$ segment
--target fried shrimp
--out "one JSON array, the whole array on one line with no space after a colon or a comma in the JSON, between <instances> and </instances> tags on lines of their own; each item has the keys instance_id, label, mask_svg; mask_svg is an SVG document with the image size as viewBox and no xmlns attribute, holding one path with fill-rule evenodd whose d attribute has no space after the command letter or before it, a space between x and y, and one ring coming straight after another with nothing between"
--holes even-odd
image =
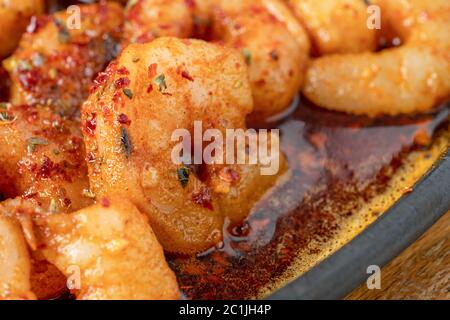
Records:
<instances>
[{"instance_id":1,"label":"fried shrimp","mask_svg":"<svg viewBox=\"0 0 450 320\"><path fill-rule=\"evenodd\" d=\"M61 214L49 215L36 219L38 233L37 237L45 257L54 264L67 276L73 278L72 289L78 299L82 300L159 299L178 299L180 295L175 275L170 269L165 260L162 247L158 242L144 215L139 212L130 202L124 199L105 199L100 199L100 204L95 205L70 214Z\"/></svg>"},{"instance_id":2,"label":"fried shrimp","mask_svg":"<svg viewBox=\"0 0 450 320\"><path fill-rule=\"evenodd\" d=\"M285 0L288 4L307 30L312 41L313 55L324 55L336 53L356 53L375 50L377 46L377 35L375 30L370 30L367 26L368 15L367 12L367 7L363 0Z\"/></svg>"},{"instance_id":3,"label":"fried shrimp","mask_svg":"<svg viewBox=\"0 0 450 320\"><path fill-rule=\"evenodd\" d=\"M212 41L221 42L240 51L246 60L255 105L254 112L251 117L256 120L263 120L268 117L279 113L288 107L302 87L307 64L309 56L310 44L306 33L295 17L281 0L260 0L242 1L238 0L192 1L174 0L170 1L140 0L129 5L125 27L126 41L147 42L159 36L175 36L183 38L198 37Z\"/></svg>"},{"instance_id":4,"label":"fried shrimp","mask_svg":"<svg viewBox=\"0 0 450 320\"><path fill-rule=\"evenodd\" d=\"M317 105L333 110L375 116L382 114L393 115L404 113L426 112L450 97L450 58L449 54L450 44L450 2L446 0L431 1L417 0L395 1L384 1L378 0L385 18L382 32L395 32L405 42L401 47L387 49L377 53L337 55L320 58L315 61L308 71L304 94Z\"/></svg>"},{"instance_id":5,"label":"fried shrimp","mask_svg":"<svg viewBox=\"0 0 450 320\"><path fill-rule=\"evenodd\" d=\"M241 55L232 49L198 40L182 40L175 38L159 38L145 45L131 45L126 48L117 61L111 64L104 74L100 74L90 97L82 107L82 125L85 138L91 186L97 197L114 194L131 200L140 210L148 215L152 226L159 240L166 250L173 252L192 253L208 248L220 241L224 217L227 210L223 194L229 192L242 201L241 205L245 207L256 201L276 180L276 176L262 176L253 174L260 168L256 165L243 171L238 165L229 167L225 166L203 165L191 167L173 163L172 152L179 142L173 140L172 135L176 129L186 129L188 135L193 132L194 122L201 120L205 129L217 129L224 133L227 128L245 128L245 117L253 110L252 98L244 61ZM259 188L244 193L240 190L243 184L252 184L246 179L254 179ZM244 219L248 211L240 219Z\"/></svg>"},{"instance_id":6,"label":"fried shrimp","mask_svg":"<svg viewBox=\"0 0 450 320\"><path fill-rule=\"evenodd\" d=\"M4 0L0 0L0 30L2 30L0 34L0 58L8 56L17 46L23 33L24 33L31 17L42 13L44 8L44 0L24 0L18 1Z\"/></svg>"},{"instance_id":7,"label":"fried shrimp","mask_svg":"<svg viewBox=\"0 0 450 320\"><path fill-rule=\"evenodd\" d=\"M49 16L41 16L33 20L21 41L19 47L11 57L3 62L12 79L11 94L11 102L16 105L25 104L38 104L51 106L56 112L68 116L74 116L82 103L89 93L88 88L98 72L102 71L110 60L114 57L115 47L120 37L120 32L123 21L123 11L121 5L114 3L103 3L97 4L80 6L80 14L81 20L79 26L73 25L77 21L72 21L69 13L64 10Z\"/></svg>"},{"instance_id":8,"label":"fried shrimp","mask_svg":"<svg viewBox=\"0 0 450 320\"><path fill-rule=\"evenodd\" d=\"M50 108L38 106L13 106L9 104L0 104L0 170L1 174L0 185L0 192L9 199L18 196L36 200L45 210L66 212L79 209L92 203L91 199L83 195L83 190L88 190L89 186L86 165L84 159L85 151L81 133L77 124L54 114Z\"/></svg>"},{"instance_id":9,"label":"fried shrimp","mask_svg":"<svg viewBox=\"0 0 450 320\"><path fill-rule=\"evenodd\" d=\"M0 211L0 300L5 299L34 299L35 297L31 291L30 276L30 260L27 245L19 223L13 219L6 217Z\"/></svg>"}]
</instances>

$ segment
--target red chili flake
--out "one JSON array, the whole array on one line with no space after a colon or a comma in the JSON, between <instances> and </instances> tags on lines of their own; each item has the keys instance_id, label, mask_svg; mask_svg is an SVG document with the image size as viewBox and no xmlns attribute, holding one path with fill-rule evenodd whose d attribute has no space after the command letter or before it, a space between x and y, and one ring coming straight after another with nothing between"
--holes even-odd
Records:
<instances>
[{"instance_id":1,"label":"red chili flake","mask_svg":"<svg viewBox=\"0 0 450 320\"><path fill-rule=\"evenodd\" d=\"M96 158L95 159L95 154L92 152L90 152L88 153L86 158L87 162L91 163L95 162Z\"/></svg>"},{"instance_id":2,"label":"red chili flake","mask_svg":"<svg viewBox=\"0 0 450 320\"><path fill-rule=\"evenodd\" d=\"M63 201L64 205L67 207L69 207L71 204L71 200L69 198L65 198Z\"/></svg>"},{"instance_id":3,"label":"red chili flake","mask_svg":"<svg viewBox=\"0 0 450 320\"><path fill-rule=\"evenodd\" d=\"M153 90L153 86L151 83L147 88L147 93L151 93Z\"/></svg>"},{"instance_id":4,"label":"red chili flake","mask_svg":"<svg viewBox=\"0 0 450 320\"><path fill-rule=\"evenodd\" d=\"M257 81L256 84L258 86L264 86L266 85L266 81L265 79L261 79Z\"/></svg>"},{"instance_id":5,"label":"red chili flake","mask_svg":"<svg viewBox=\"0 0 450 320\"><path fill-rule=\"evenodd\" d=\"M209 188L207 187L202 187L199 191L192 194L192 198L193 202L199 205L212 211L213 209L211 192Z\"/></svg>"},{"instance_id":6,"label":"red chili flake","mask_svg":"<svg viewBox=\"0 0 450 320\"><path fill-rule=\"evenodd\" d=\"M127 116L128 115L126 115L122 113L123 114L121 114L117 117L117 121L121 124L129 125L131 122Z\"/></svg>"},{"instance_id":7,"label":"red chili flake","mask_svg":"<svg viewBox=\"0 0 450 320\"><path fill-rule=\"evenodd\" d=\"M120 78L115 81L115 88L117 89L121 89L128 86L130 84L130 80L127 78Z\"/></svg>"},{"instance_id":8,"label":"red chili flake","mask_svg":"<svg viewBox=\"0 0 450 320\"><path fill-rule=\"evenodd\" d=\"M102 206L106 208L108 208L110 206L110 202L108 198L102 198L101 201L100 200Z\"/></svg>"},{"instance_id":9,"label":"red chili flake","mask_svg":"<svg viewBox=\"0 0 450 320\"><path fill-rule=\"evenodd\" d=\"M103 72L99 73L95 80L94 79L93 84L90 89L90 93L93 93L101 86L106 82L109 76L106 72Z\"/></svg>"},{"instance_id":10,"label":"red chili flake","mask_svg":"<svg viewBox=\"0 0 450 320\"><path fill-rule=\"evenodd\" d=\"M116 104L121 101L122 97L121 91L117 91L115 92L114 93L112 99L115 104L116 102Z\"/></svg>"},{"instance_id":11,"label":"red chili flake","mask_svg":"<svg viewBox=\"0 0 450 320\"><path fill-rule=\"evenodd\" d=\"M122 67L118 69L117 72L118 74L123 75L129 75L129 72L127 68L126 67Z\"/></svg>"},{"instance_id":12,"label":"red chili flake","mask_svg":"<svg viewBox=\"0 0 450 320\"><path fill-rule=\"evenodd\" d=\"M240 178L240 176L238 172L229 167L226 167L222 169L219 174L220 179L221 179L227 182L232 183L237 182Z\"/></svg>"},{"instance_id":13,"label":"red chili flake","mask_svg":"<svg viewBox=\"0 0 450 320\"><path fill-rule=\"evenodd\" d=\"M19 80L25 89L31 90L32 89L38 84L40 79L41 79L41 75L39 69L35 68L34 68L30 70L24 70L19 72Z\"/></svg>"},{"instance_id":14,"label":"red chili flake","mask_svg":"<svg viewBox=\"0 0 450 320\"><path fill-rule=\"evenodd\" d=\"M91 113L93 114L88 115L86 120L84 121L83 130L84 133L91 136L95 134L96 126L97 125L96 118L96 113Z\"/></svg>"},{"instance_id":15,"label":"red chili flake","mask_svg":"<svg viewBox=\"0 0 450 320\"><path fill-rule=\"evenodd\" d=\"M185 0L185 4L189 7L187 8L194 9L196 6L196 4L195 0Z\"/></svg>"},{"instance_id":16,"label":"red chili flake","mask_svg":"<svg viewBox=\"0 0 450 320\"><path fill-rule=\"evenodd\" d=\"M164 30L167 30L172 28L172 25L170 24L160 24L159 27Z\"/></svg>"},{"instance_id":17,"label":"red chili flake","mask_svg":"<svg viewBox=\"0 0 450 320\"><path fill-rule=\"evenodd\" d=\"M154 76L155 77L157 73L157 65L156 63L152 63L148 68L148 77L153 80Z\"/></svg>"},{"instance_id":18,"label":"red chili flake","mask_svg":"<svg viewBox=\"0 0 450 320\"><path fill-rule=\"evenodd\" d=\"M155 38L155 36L151 33L144 33L136 38L136 43L142 44L150 42L154 40Z\"/></svg>"},{"instance_id":19,"label":"red chili flake","mask_svg":"<svg viewBox=\"0 0 450 320\"><path fill-rule=\"evenodd\" d=\"M45 179L50 177L54 169L56 169L54 162L53 162L46 156L45 155L42 163L38 171L38 176Z\"/></svg>"},{"instance_id":20,"label":"red chili flake","mask_svg":"<svg viewBox=\"0 0 450 320\"><path fill-rule=\"evenodd\" d=\"M190 81L194 81L194 78L186 71L182 71L181 76L182 74L182 77Z\"/></svg>"}]
</instances>

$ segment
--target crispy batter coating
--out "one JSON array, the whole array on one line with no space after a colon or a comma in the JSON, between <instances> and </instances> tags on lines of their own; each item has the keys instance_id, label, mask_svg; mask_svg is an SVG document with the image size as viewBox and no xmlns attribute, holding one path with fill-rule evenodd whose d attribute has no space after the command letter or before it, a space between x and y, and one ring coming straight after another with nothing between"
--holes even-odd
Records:
<instances>
[{"instance_id":1,"label":"crispy batter coating","mask_svg":"<svg viewBox=\"0 0 450 320\"><path fill-rule=\"evenodd\" d=\"M377 46L377 35L376 30L372 30L367 27L367 21L369 17L367 10L367 6L363 0L285 0L307 30L312 41L313 53L316 55L325 55L337 53L355 53L371 51L375 50Z\"/></svg>"},{"instance_id":2,"label":"crispy batter coating","mask_svg":"<svg viewBox=\"0 0 450 320\"><path fill-rule=\"evenodd\" d=\"M182 40L174 38L160 38L144 45L129 45L117 61L111 65L104 74L99 75L90 97L83 106L82 123L88 155L89 171L91 186L97 197L113 194L130 199L140 210L148 215L152 226L159 240L167 251L190 253L208 248L220 241L226 205L220 201L223 192L232 192L245 208L253 203L262 195L259 189L247 195L241 194L239 186L249 183L246 179L256 179L255 184L259 182L264 191L275 182L276 176L262 177L253 173L260 170L258 166L243 170L237 166L226 168L222 166L198 166L190 169L174 163L171 157L173 149L180 142L171 140L174 130L182 128L192 133L195 121L202 121L203 129L214 128L224 132L226 128L245 128L245 118L252 110L252 98L244 61L241 55L234 50L198 40ZM247 215L247 210L240 220Z\"/></svg>"},{"instance_id":3,"label":"crispy batter coating","mask_svg":"<svg viewBox=\"0 0 450 320\"><path fill-rule=\"evenodd\" d=\"M268 117L279 113L289 106L295 96L301 89L309 56L310 44L306 33L295 17L280 0L251 0L247 1L233 0L225 0L213 1L208 0L194 1L174 0L168 1L146 0L139 0L129 5L125 27L126 33L125 41L144 43L150 41L159 36L175 36L183 38L194 37L199 37L212 41L221 42L240 51L245 58L249 71L249 75L255 106L254 112L251 116L253 120L263 120Z\"/></svg>"},{"instance_id":4,"label":"crispy batter coating","mask_svg":"<svg viewBox=\"0 0 450 320\"><path fill-rule=\"evenodd\" d=\"M387 49L377 53L370 53L329 56L317 59L308 70L304 94L317 105L333 110L376 116L381 114L394 115L402 113L426 112L450 97L450 32L450 2L446 0L429 1L419 0L408 0L395 2L378 0L384 14L387 32L393 30L405 42L401 47Z\"/></svg>"},{"instance_id":5,"label":"crispy batter coating","mask_svg":"<svg viewBox=\"0 0 450 320\"><path fill-rule=\"evenodd\" d=\"M107 300L178 299L180 295L175 275L170 269L165 260L162 248L149 225L146 217L142 214L128 201L124 199L104 199L98 204L70 214L59 214L41 217L37 219L39 246L43 248L43 252L47 259L54 264L71 280L72 290L80 300Z\"/></svg>"},{"instance_id":6,"label":"crispy batter coating","mask_svg":"<svg viewBox=\"0 0 450 320\"><path fill-rule=\"evenodd\" d=\"M6 198L12 198L18 196L36 200L44 209L67 212L82 208L92 203L92 199L83 195L83 191L89 188L86 165L84 144L78 124L62 118L54 114L50 108L38 106L13 106L9 104L0 104L0 170L1 174L0 185L0 190Z\"/></svg>"},{"instance_id":7,"label":"crispy batter coating","mask_svg":"<svg viewBox=\"0 0 450 320\"><path fill-rule=\"evenodd\" d=\"M12 53L17 46L23 33L24 33L31 17L42 13L44 9L44 0L22 0L18 1L4 0L0 0L0 58L5 57Z\"/></svg>"},{"instance_id":8,"label":"crispy batter coating","mask_svg":"<svg viewBox=\"0 0 450 320\"><path fill-rule=\"evenodd\" d=\"M75 116L80 106L88 94L89 87L96 74L101 71L114 56L117 50L116 45L120 36L120 32L123 21L123 9L118 3L100 3L102 4L80 5L80 26L76 25L77 21L65 10L49 16L41 16L33 20L21 41L19 47L11 57L3 62L12 79L11 96L11 102L16 105L25 104L38 104L51 106L56 112L68 116Z\"/></svg>"}]
</instances>

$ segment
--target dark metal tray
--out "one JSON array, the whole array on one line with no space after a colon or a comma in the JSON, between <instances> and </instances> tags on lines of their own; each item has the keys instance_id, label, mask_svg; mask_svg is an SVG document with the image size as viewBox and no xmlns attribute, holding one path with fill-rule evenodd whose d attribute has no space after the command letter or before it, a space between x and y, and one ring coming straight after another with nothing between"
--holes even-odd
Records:
<instances>
[{"instance_id":1,"label":"dark metal tray","mask_svg":"<svg viewBox=\"0 0 450 320\"><path fill-rule=\"evenodd\" d=\"M443 215L450 210L450 148L440 160L415 186L412 192L404 195L382 216L354 239L335 253L301 276L273 294L267 299L341 299L362 283L370 276L367 272L367 267L371 265L383 266L399 254L416 240Z\"/></svg>"}]
</instances>

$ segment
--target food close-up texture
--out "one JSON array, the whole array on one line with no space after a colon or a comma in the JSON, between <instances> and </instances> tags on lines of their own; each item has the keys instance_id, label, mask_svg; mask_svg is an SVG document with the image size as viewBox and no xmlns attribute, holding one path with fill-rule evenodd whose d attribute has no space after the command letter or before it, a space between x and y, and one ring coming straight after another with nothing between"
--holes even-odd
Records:
<instances>
[{"instance_id":1,"label":"food close-up texture","mask_svg":"<svg viewBox=\"0 0 450 320\"><path fill-rule=\"evenodd\" d=\"M0 299L78 299L82 300L157 299L243 299L264 297L306 271L339 248L374 221L432 166L449 144L450 58L450 0L168 0L88 1L0 0L0 295ZM216 148L211 162L196 157L205 154L218 136L228 137L230 132L247 132L244 142L230 148ZM251 163L252 142L268 139L269 158L277 162L277 172L264 174L268 163ZM181 154L186 162L173 161L179 143L173 133L183 129L184 136L197 137L198 122L202 127L203 141L191 140Z\"/></svg>"}]
</instances>

